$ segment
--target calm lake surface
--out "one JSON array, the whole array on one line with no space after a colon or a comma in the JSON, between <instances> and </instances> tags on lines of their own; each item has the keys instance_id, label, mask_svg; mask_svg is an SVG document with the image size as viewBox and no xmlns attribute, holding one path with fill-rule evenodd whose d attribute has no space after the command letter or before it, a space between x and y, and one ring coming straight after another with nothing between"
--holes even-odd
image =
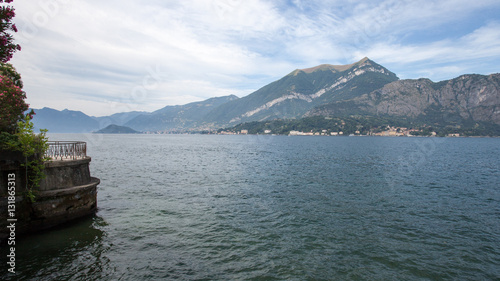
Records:
<instances>
[{"instance_id":1,"label":"calm lake surface","mask_svg":"<svg viewBox=\"0 0 500 281\"><path fill-rule=\"evenodd\" d=\"M389 280L500 280L500 138L430 138L255 136L163 135L90 135L51 134L50 140L79 140L87 142L92 176L102 179L98 189L98 211L96 216L48 232L17 239L17 276L8 275L4 265L0 280ZM5 265L6 250L4 246L0 260Z\"/></svg>"}]
</instances>

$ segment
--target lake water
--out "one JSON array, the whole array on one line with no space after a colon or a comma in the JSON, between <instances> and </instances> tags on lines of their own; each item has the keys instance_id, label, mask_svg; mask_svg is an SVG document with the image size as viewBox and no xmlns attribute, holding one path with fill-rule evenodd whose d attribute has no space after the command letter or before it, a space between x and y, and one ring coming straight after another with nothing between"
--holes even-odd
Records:
<instances>
[{"instance_id":1,"label":"lake water","mask_svg":"<svg viewBox=\"0 0 500 281\"><path fill-rule=\"evenodd\" d=\"M51 140L80 140L88 143L92 175L101 179L98 189L98 211L96 216L50 231L17 240L17 276L6 274L4 247L1 258L4 270L0 276L4 280L500 280L500 138L435 138L252 136L170 135L62 135L50 135Z\"/></svg>"}]
</instances>

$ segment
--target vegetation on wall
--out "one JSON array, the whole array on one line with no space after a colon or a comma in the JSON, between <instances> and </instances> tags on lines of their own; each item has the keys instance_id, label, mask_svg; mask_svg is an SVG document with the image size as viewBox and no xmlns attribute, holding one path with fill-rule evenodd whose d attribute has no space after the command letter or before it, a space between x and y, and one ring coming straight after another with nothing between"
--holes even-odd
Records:
<instances>
[{"instance_id":1,"label":"vegetation on wall","mask_svg":"<svg viewBox=\"0 0 500 281\"><path fill-rule=\"evenodd\" d=\"M17 130L15 134L10 134L2 131L0 139L5 142L2 144L3 148L13 151L20 151L25 158L25 162L20 165L25 168L26 174L26 195L33 203L35 200L35 193L45 175L43 171L45 167L45 161L50 160L45 155L45 153L48 148L48 139L46 135L47 130L40 130L40 133L36 134L34 132L34 126L31 121L31 117L28 113L22 121L17 122Z\"/></svg>"},{"instance_id":2,"label":"vegetation on wall","mask_svg":"<svg viewBox=\"0 0 500 281\"><path fill-rule=\"evenodd\" d=\"M46 135L47 130L42 130L37 134L34 133L34 126L31 120L34 114L33 110L25 115L30 106L25 102L26 94L22 89L23 85L21 76L11 64L7 63L12 57L15 52L22 49L19 45L14 43L14 39L11 32L17 32L17 28L12 22L15 12L12 6L7 5L0 7L0 118L0 150L17 151L21 152L25 160L21 165L26 171L26 195L31 201L35 201L35 190L40 184L45 175L43 171L46 159L45 153L48 148L48 139ZM12 3L14 0L0 0L0 3Z\"/></svg>"}]
</instances>

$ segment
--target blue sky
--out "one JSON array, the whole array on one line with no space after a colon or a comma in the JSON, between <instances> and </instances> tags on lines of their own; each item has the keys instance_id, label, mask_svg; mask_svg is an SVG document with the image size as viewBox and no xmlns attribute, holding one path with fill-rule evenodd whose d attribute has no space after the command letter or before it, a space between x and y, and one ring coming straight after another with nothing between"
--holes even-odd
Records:
<instances>
[{"instance_id":1,"label":"blue sky","mask_svg":"<svg viewBox=\"0 0 500 281\"><path fill-rule=\"evenodd\" d=\"M220 0L165 1L157 0L134 1L130 0L64 0L22 1L13 1L16 12L15 22L19 30L14 36L23 49L11 61L22 75L29 102L33 108L51 107L57 109L79 110L89 115L100 116L129 111L153 111L168 105L184 104L213 97L233 94L242 97L298 68L305 68L323 64L347 64L355 62L366 56L397 74L402 79L429 78L434 81L450 79L466 73L490 74L500 72L500 1L496 0L442 0L402 1L310 0L306 1Z\"/></svg>"}]
</instances>

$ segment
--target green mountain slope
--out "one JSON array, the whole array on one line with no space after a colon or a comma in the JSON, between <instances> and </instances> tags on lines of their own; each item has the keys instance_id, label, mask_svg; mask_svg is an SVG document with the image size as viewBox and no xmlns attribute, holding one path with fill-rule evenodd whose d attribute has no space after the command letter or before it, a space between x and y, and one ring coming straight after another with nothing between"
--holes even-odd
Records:
<instances>
[{"instance_id":1,"label":"green mountain slope","mask_svg":"<svg viewBox=\"0 0 500 281\"><path fill-rule=\"evenodd\" d=\"M316 106L336 101L351 99L370 92L398 79L395 74L365 57L358 62L348 65L337 66L333 65L322 65L312 68L295 70L281 79L263 87L249 95L221 106L207 115L206 121L223 126L250 121L268 120L280 118L299 118Z\"/></svg>"}]
</instances>

